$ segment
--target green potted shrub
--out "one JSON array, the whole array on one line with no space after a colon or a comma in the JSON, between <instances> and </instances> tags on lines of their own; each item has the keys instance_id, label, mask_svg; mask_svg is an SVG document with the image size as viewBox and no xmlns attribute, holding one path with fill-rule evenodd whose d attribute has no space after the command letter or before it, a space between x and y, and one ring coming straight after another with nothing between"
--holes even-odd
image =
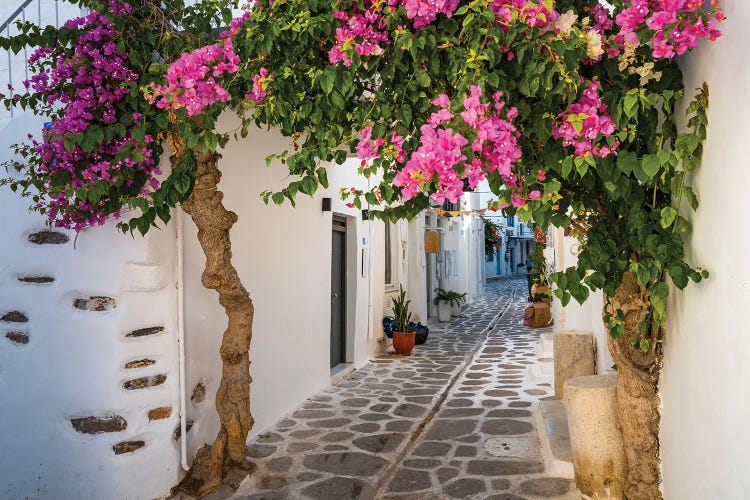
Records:
<instances>
[{"instance_id":1,"label":"green potted shrub","mask_svg":"<svg viewBox=\"0 0 750 500\"><path fill-rule=\"evenodd\" d=\"M411 313L409 310L410 300L406 300L406 293L400 285L400 291L398 297L392 299L392 306L395 322L395 326L393 334L393 347L397 353L405 356L409 356L415 344L415 331L409 331L408 325L411 318Z\"/></svg>"},{"instance_id":2,"label":"green potted shrub","mask_svg":"<svg viewBox=\"0 0 750 500\"><path fill-rule=\"evenodd\" d=\"M441 322L449 322L451 317L451 291L439 287L435 289L436 295L433 303L437 305L438 315L438 320Z\"/></svg>"}]
</instances>

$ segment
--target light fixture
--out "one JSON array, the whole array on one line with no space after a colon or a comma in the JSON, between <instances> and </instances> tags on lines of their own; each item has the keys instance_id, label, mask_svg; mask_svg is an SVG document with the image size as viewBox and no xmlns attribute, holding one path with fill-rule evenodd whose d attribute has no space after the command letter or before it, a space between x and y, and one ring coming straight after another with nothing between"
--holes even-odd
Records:
<instances>
[{"instance_id":1,"label":"light fixture","mask_svg":"<svg viewBox=\"0 0 750 500\"><path fill-rule=\"evenodd\" d=\"M331 198L327 197L323 197L325 198L322 198L322 211L325 212L330 212L331 210Z\"/></svg>"}]
</instances>

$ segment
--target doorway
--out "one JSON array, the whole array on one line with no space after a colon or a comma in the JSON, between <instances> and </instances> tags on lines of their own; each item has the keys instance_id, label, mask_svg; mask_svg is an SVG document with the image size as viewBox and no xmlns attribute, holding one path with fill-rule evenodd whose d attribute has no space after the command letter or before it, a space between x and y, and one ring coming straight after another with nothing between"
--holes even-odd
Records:
<instances>
[{"instance_id":1,"label":"doorway","mask_svg":"<svg viewBox=\"0 0 750 500\"><path fill-rule=\"evenodd\" d=\"M347 230L346 219L334 215L332 222L331 293L330 368L346 362L346 252Z\"/></svg>"}]
</instances>

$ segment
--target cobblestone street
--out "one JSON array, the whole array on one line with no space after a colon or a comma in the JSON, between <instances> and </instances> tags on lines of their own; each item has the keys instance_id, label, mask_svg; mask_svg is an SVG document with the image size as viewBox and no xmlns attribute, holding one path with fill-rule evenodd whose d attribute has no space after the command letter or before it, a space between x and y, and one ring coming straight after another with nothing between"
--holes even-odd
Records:
<instances>
[{"instance_id":1,"label":"cobblestone street","mask_svg":"<svg viewBox=\"0 0 750 500\"><path fill-rule=\"evenodd\" d=\"M234 494L228 486L213 494L210 498L277 499L420 499L485 498L500 499L575 498L572 479L552 477L546 474L533 414L538 400L554 397L550 384L536 384L529 379L527 366L536 362L535 347L541 333L550 330L529 328L520 325L526 301L526 281L513 280L491 283L484 298L471 304L460 319L455 319L444 330L432 328L427 344L415 348L412 356L384 355L308 401L268 432L256 438L249 448L249 456L255 467L250 477L233 479L241 484Z\"/></svg>"}]
</instances>

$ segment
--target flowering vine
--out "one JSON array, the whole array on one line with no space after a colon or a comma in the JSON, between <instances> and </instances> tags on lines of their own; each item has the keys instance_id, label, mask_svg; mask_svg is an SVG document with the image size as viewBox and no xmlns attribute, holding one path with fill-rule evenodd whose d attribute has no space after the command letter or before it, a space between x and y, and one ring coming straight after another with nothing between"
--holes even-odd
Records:
<instances>
[{"instance_id":1,"label":"flowering vine","mask_svg":"<svg viewBox=\"0 0 750 500\"><path fill-rule=\"evenodd\" d=\"M44 97L40 103L51 113L51 120L41 132L41 140L31 137L28 143L17 146L17 154L35 166L32 179L37 192L36 207L44 212L49 222L55 226L79 230L92 225L101 225L110 217L118 218L127 199L148 195L160 185L157 177L160 173L152 136L144 134L136 139L132 130L117 126L118 122L137 123L142 113L119 109L117 105L130 93L139 76L128 60L128 54L118 49L115 31L110 21L97 11L68 21L64 25L67 29L80 31L82 35L69 44L38 47L29 58L30 70L35 74L23 85ZM128 16L133 8L125 2L110 1L111 15ZM127 194L114 201L102 196L113 184Z\"/></svg>"}]
</instances>

